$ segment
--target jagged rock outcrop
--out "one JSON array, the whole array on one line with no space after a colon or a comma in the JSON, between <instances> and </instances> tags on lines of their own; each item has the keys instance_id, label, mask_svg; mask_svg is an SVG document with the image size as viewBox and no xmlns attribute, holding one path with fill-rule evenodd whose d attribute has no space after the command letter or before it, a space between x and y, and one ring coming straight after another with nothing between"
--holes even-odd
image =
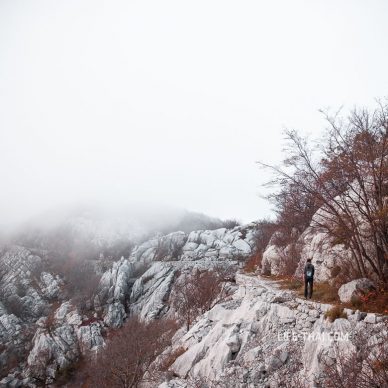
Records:
<instances>
[{"instance_id":1,"label":"jagged rock outcrop","mask_svg":"<svg viewBox=\"0 0 388 388\"><path fill-rule=\"evenodd\" d=\"M240 255L247 256L253 252L255 245L256 224L252 223L241 227L238 226L230 230L225 228L213 230L206 230L194 231L188 234L181 232L176 232L163 236L153 238L135 248L131 255L130 260L148 262L163 260L164 261L189 260L198 260L206 258L210 260L227 259L233 257L237 258Z\"/></svg>"},{"instance_id":2,"label":"jagged rock outcrop","mask_svg":"<svg viewBox=\"0 0 388 388\"><path fill-rule=\"evenodd\" d=\"M280 231L278 231L273 234L263 254L261 265L261 273L268 275L278 275L284 272L285 268L285 264L291 252L292 248L292 243L285 246L280 246L277 242L282 236Z\"/></svg>"},{"instance_id":3,"label":"jagged rock outcrop","mask_svg":"<svg viewBox=\"0 0 388 388\"><path fill-rule=\"evenodd\" d=\"M99 309L103 310L104 322L107 326L120 328L128 313L137 314L145 319L152 319L162 315L168 311L168 297L177 269L192 268L211 268L223 262L233 261L235 265L237 260L248 257L254 251L255 243L256 224L252 223L244 226L239 226L229 230L224 228L220 229L192 232L188 235L182 232L176 232L153 238L136 247L128 259L122 259L114 263L112 268L104 273L101 279L98 294L94 304ZM133 275L145 264L149 266L148 270L136 280Z\"/></svg>"},{"instance_id":4,"label":"jagged rock outcrop","mask_svg":"<svg viewBox=\"0 0 388 388\"><path fill-rule=\"evenodd\" d=\"M152 239L136 247L129 259L119 259L103 274L87 314L81 311L69 300L61 299L61 287L63 280L48 271L42 271L38 264L45 260L22 247L15 247L3 254L11 270L6 273L6 301L15 293L27 308L28 316L19 316L9 311L6 304L0 302L0 339L6 346L0 357L1 365L7 365L11 347L21 353L20 367L1 380L0 384L12 386L34 386L37 379L47 384L52 383L61 372L75 364L81 355L104 346L104 333L111 328L119 328L128 316L135 313L145 320L174 315L170 301L174 283L182 276L193 273L199 269L211 269L220 265L237 267L238 260L249 256L254 249L256 223L228 230L200 231L187 234L178 232ZM226 387L265 387L291 377L298 387L298 379L307 379L310 385L319 384L323 371L323 360L334 360L333 333L350 334L350 340L337 342L343 352L351 353L356 348L351 338L367 333L371 336L371 348L382 339L386 329L381 316L347 309L348 319L338 319L331 324L323 315L331 306L295 298L292 292L278 289L271 281L238 274L233 296L198 318L187 334L183 328L174 336L172 348L165 351L180 351L170 368L175 377L159 386L164 387L188 387L192 383L210 386L214 381ZM316 234L309 237L307 231L303 236L306 245L315 245L315 265L319 260L317 255L319 240ZM36 263L39 270L34 271L34 266L22 267L27 263ZM293 342L294 335L307 337ZM26 285L21 293L20 283Z\"/></svg>"},{"instance_id":5,"label":"jagged rock outcrop","mask_svg":"<svg viewBox=\"0 0 388 388\"><path fill-rule=\"evenodd\" d=\"M146 320L153 319L161 316L167 308L166 301L167 303L176 271L173 265L159 262L152 265L152 267L148 270L138 279L136 281L132 289L130 301L130 308L131 314L135 314Z\"/></svg>"},{"instance_id":6,"label":"jagged rock outcrop","mask_svg":"<svg viewBox=\"0 0 388 388\"><path fill-rule=\"evenodd\" d=\"M95 298L94 305L97 311L103 310L104 322L107 326L116 328L121 326L126 316L126 307L130 294L132 286L135 280L132 277L136 267L136 265L127 259L122 258L113 264L112 268L103 274L100 281L98 293Z\"/></svg>"},{"instance_id":7,"label":"jagged rock outcrop","mask_svg":"<svg viewBox=\"0 0 388 388\"><path fill-rule=\"evenodd\" d=\"M327 233L315 227L308 227L296 240L296 241L285 246L281 246L275 242L280 232L275 232L264 252L262 262L262 273L275 275L284 274L287 270L288 266L296 265L295 275L301 277L307 259L311 259L315 269L315 273L314 277L316 281L328 281L334 277L336 269L341 270L340 264L349 258L350 253L343 244L334 243L333 239L328 236Z\"/></svg>"},{"instance_id":8,"label":"jagged rock outcrop","mask_svg":"<svg viewBox=\"0 0 388 388\"><path fill-rule=\"evenodd\" d=\"M64 369L70 366L78 357L80 353L77 344L77 337L73 325L63 325L49 331L43 328L39 328L35 334L33 341L33 347L27 359L28 370L27 374L39 381L48 381L55 378L59 369Z\"/></svg>"},{"instance_id":9,"label":"jagged rock outcrop","mask_svg":"<svg viewBox=\"0 0 388 388\"><path fill-rule=\"evenodd\" d=\"M94 351L105 344L102 334L104 329L102 323L97 321L86 324L75 308L68 302L64 302L54 313L52 318L42 318L37 322L38 328L34 336L32 343L32 348L27 359L27 370L26 374L36 380L49 382L54 380L60 371L71 366L79 359L80 355L90 351Z\"/></svg>"},{"instance_id":10,"label":"jagged rock outcrop","mask_svg":"<svg viewBox=\"0 0 388 388\"><path fill-rule=\"evenodd\" d=\"M23 247L14 245L3 248L0 254L0 370L1 374L7 373L10 364L24 362L31 348L31 343L36 327L35 323L46 314L53 300L59 296L62 280L57 276L41 269L48 263L43 251L35 252Z\"/></svg>"},{"instance_id":11,"label":"jagged rock outcrop","mask_svg":"<svg viewBox=\"0 0 388 388\"><path fill-rule=\"evenodd\" d=\"M337 344L343 353L349 354L356 349L353 340L360 333L367 333L375 339L369 343L377 343L387 336L386 327L383 320L388 318L372 314L375 320L349 310L349 319L338 319L331 323L323 314L332 306L295 298L291 292L281 290L272 282L238 274L236 279L239 287L232 299L216 306L198 319L188 332L181 331L174 337L172 350L183 349L170 368L175 377L169 381L161 384L159 388L176 387L188 387L195 383L203 382L203 387L217 383L221 386L230 387L261 387L274 386L285 379L299 387L298 381L306 381L312 387L319 383L322 378L323 368L323 359L332 357Z\"/></svg>"},{"instance_id":12,"label":"jagged rock outcrop","mask_svg":"<svg viewBox=\"0 0 388 388\"><path fill-rule=\"evenodd\" d=\"M99 321L93 322L87 317L83 317L77 312L77 308L68 301L64 301L62 290L65 281L57 275L48 271L50 267L45 251L33 251L24 247L16 246L11 246L3 249L0 259L1 268L0 301L0 365L2 377L6 376L13 364L18 363L19 367L0 383L10 386L35 386L35 381L52 381L60 370L69 366L76 362L80 354L103 345L104 341L102 335L103 328Z\"/></svg>"},{"instance_id":13,"label":"jagged rock outcrop","mask_svg":"<svg viewBox=\"0 0 388 388\"><path fill-rule=\"evenodd\" d=\"M334 244L333 239L327 236L327 233L320 231L315 228L309 227L301 236L298 242L301 247L300 262L296 272L299 276L303 273L303 269L307 259L311 259L312 262L315 268L315 273L314 278L318 281L327 281L333 278L333 270L342 262L343 263L350 254L348 250L341 244Z\"/></svg>"},{"instance_id":14,"label":"jagged rock outcrop","mask_svg":"<svg viewBox=\"0 0 388 388\"><path fill-rule=\"evenodd\" d=\"M1 269L1 300L5 303L8 310L12 309L18 312L23 312L24 317L33 319L41 316L45 309L53 298L57 297L60 291L61 280L59 277L47 272L41 270L47 263L44 251L40 252L40 256L23 247L17 246L11 246L4 249L0 257Z\"/></svg>"},{"instance_id":15,"label":"jagged rock outcrop","mask_svg":"<svg viewBox=\"0 0 388 388\"><path fill-rule=\"evenodd\" d=\"M325 232L321 232L315 228L309 227L295 242L282 247L270 241L263 255L262 264L262 274L280 275L287 271L287 266L294 265L296 255L298 259L296 266L295 275L301 277L307 259L311 259L315 269L315 273L314 277L316 281L328 281L333 279L341 270L344 264L350 257L350 252L341 244L335 244L332 239Z\"/></svg>"},{"instance_id":16,"label":"jagged rock outcrop","mask_svg":"<svg viewBox=\"0 0 388 388\"><path fill-rule=\"evenodd\" d=\"M371 227L370 220L362 210L354 204L361 200L356 187L342 198L335 199L346 206L350 215L344 217L340 223L334 216L334 209L337 209L339 215L343 213L333 200L333 209L328 210L328 206L324 205L315 212L308 227L301 233L297 233L293 230L288 238L284 239L280 230L276 231L273 235L263 255L262 264L262 273L277 275L281 273L288 272L287 269L296 267L294 274L300 278L303 273L303 269L307 259L311 259L312 263L315 267L315 280L336 283L336 278L342 282L344 278L357 276L359 270L355 269L356 264L349 246L349 238L341 234L341 222L346 223L351 214L353 226L365 256L372 258L376 257L376 247L373 243L373 231ZM363 260L366 272L374 272L372 266L367 260ZM388 265L383 265L382 272L388 272ZM296 257L298 258L298 262L294 263ZM345 233L352 234L349 230Z\"/></svg>"}]
</instances>

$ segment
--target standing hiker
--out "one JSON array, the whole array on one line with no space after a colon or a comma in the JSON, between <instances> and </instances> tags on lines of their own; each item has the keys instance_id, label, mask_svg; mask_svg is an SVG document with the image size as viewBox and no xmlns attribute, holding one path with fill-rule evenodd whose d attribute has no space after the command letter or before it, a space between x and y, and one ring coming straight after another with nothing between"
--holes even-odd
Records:
<instances>
[{"instance_id":1,"label":"standing hiker","mask_svg":"<svg viewBox=\"0 0 388 388\"><path fill-rule=\"evenodd\" d=\"M307 259L307 262L304 268L305 291L304 294L305 298L309 297L310 299L312 298L313 288L313 281L314 273L315 269L313 264L311 264L311 259ZM310 287L307 286L311 285L310 286Z\"/></svg>"}]
</instances>

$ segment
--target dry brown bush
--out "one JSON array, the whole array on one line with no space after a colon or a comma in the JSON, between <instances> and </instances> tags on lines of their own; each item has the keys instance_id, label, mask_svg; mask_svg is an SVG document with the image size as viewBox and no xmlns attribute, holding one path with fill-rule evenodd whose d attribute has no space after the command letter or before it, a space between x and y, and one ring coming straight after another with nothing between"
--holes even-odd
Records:
<instances>
[{"instance_id":1,"label":"dry brown bush","mask_svg":"<svg viewBox=\"0 0 388 388\"><path fill-rule=\"evenodd\" d=\"M324 233L335 244L343 244L348 250L352 259L346 263L347 272L356 277L374 277L388 288L388 208L387 204L388 192L388 104L379 103L377 108L372 112L365 109L355 109L347 119L325 114L329 126L319 147L315 147L309 139L301 136L298 132L291 130L286 131L287 140L286 157L281 167L260 163L264 167L274 171L275 177L271 183L277 186L280 190L269 198L274 200L279 213L280 225L286 224L286 232L292 231L293 225L304 226L299 232L303 232L308 225ZM319 217L310 218L319 207ZM282 233L286 237L292 234Z\"/></svg>"},{"instance_id":2,"label":"dry brown bush","mask_svg":"<svg viewBox=\"0 0 388 388\"><path fill-rule=\"evenodd\" d=\"M346 388L350 387L365 388L388 388L388 354L387 350L388 338L388 331L380 333L380 341L372 345L367 345L370 338L368 333L359 333L354 340L356 347L356 351L349 353L341 352L338 346L335 347L335 360L327 358L322 359L323 370L322 377L322 385L326 388Z\"/></svg>"},{"instance_id":3,"label":"dry brown bush","mask_svg":"<svg viewBox=\"0 0 388 388\"><path fill-rule=\"evenodd\" d=\"M90 261L82 260L72 257L67 258L63 257L56 257L51 262L51 268L53 272L58 274L64 279L65 283L64 290L67 295L66 296L72 300L73 305L79 309L82 314L87 310L87 302L92 299L96 291L100 278L96 273L92 263Z\"/></svg>"},{"instance_id":4,"label":"dry brown bush","mask_svg":"<svg viewBox=\"0 0 388 388\"><path fill-rule=\"evenodd\" d=\"M249 258L246 262L244 266L244 271L248 273L251 273L256 271L261 265L262 258L262 254L258 252L257 252Z\"/></svg>"},{"instance_id":5,"label":"dry brown bush","mask_svg":"<svg viewBox=\"0 0 388 388\"><path fill-rule=\"evenodd\" d=\"M226 288L228 278L231 276L229 267L227 268L216 267L212 270L196 270L193 274L189 274L179 277L180 273L177 273L178 279L175 283L173 293L172 304L186 326L188 331L192 323L197 316L209 310L217 304L225 300L228 295L227 286Z\"/></svg>"},{"instance_id":6,"label":"dry brown bush","mask_svg":"<svg viewBox=\"0 0 388 388\"><path fill-rule=\"evenodd\" d=\"M181 346L170 352L161 356L161 360L159 366L160 371L163 372L167 372L168 370L171 366L176 360L179 357L187 351L188 350Z\"/></svg>"},{"instance_id":7,"label":"dry brown bush","mask_svg":"<svg viewBox=\"0 0 388 388\"><path fill-rule=\"evenodd\" d=\"M342 307L338 305L334 305L332 308L325 312L324 316L330 320L332 322L333 322L337 319L342 318L347 318L347 314L343 311L343 307Z\"/></svg>"},{"instance_id":8,"label":"dry brown bush","mask_svg":"<svg viewBox=\"0 0 388 388\"><path fill-rule=\"evenodd\" d=\"M171 345L171 339L177 328L175 321L163 320L159 320L148 323L142 322L138 318L134 317L129 319L125 326L116 332L111 334L105 348L99 351L84 368L85 376L81 379L83 382L82 386L87 387L100 388L111 387L132 388L137 387L142 383L152 383L159 379L160 367L154 363L156 359L167 347Z\"/></svg>"}]
</instances>

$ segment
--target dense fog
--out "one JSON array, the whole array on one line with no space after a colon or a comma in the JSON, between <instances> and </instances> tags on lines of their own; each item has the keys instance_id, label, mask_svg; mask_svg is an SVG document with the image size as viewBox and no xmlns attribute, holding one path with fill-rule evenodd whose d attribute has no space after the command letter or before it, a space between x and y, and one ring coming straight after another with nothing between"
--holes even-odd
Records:
<instances>
[{"instance_id":1,"label":"dense fog","mask_svg":"<svg viewBox=\"0 0 388 388\"><path fill-rule=\"evenodd\" d=\"M306 132L316 133L325 124L317 110L329 106L351 108L353 104L370 105L374 97L385 95L387 88L386 70L388 58L383 48L387 34L386 2L378 1L366 12L362 2L344 2L336 5L335 12L327 2L284 1L239 3L224 1L186 3L178 1L112 2L90 0L57 2L4 0L0 4L0 201L1 225L15 224L37 216L48 210L99 201L108 206L138 201L191 210L222 218L236 218L246 222L270 215L270 205L260 198L261 186L269 177L254 164L257 159L277 162L280 158L283 127L297 127Z\"/></svg>"}]
</instances>

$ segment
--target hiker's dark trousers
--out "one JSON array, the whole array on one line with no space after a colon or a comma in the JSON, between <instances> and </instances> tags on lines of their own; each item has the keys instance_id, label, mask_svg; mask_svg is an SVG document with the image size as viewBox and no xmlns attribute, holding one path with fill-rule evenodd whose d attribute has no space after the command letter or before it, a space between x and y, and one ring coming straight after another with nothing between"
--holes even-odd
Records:
<instances>
[{"instance_id":1,"label":"hiker's dark trousers","mask_svg":"<svg viewBox=\"0 0 388 388\"><path fill-rule=\"evenodd\" d=\"M307 297L311 299L312 298L313 288L313 278L305 278L305 288L304 295L306 299ZM310 284L310 287L307 286Z\"/></svg>"}]
</instances>

